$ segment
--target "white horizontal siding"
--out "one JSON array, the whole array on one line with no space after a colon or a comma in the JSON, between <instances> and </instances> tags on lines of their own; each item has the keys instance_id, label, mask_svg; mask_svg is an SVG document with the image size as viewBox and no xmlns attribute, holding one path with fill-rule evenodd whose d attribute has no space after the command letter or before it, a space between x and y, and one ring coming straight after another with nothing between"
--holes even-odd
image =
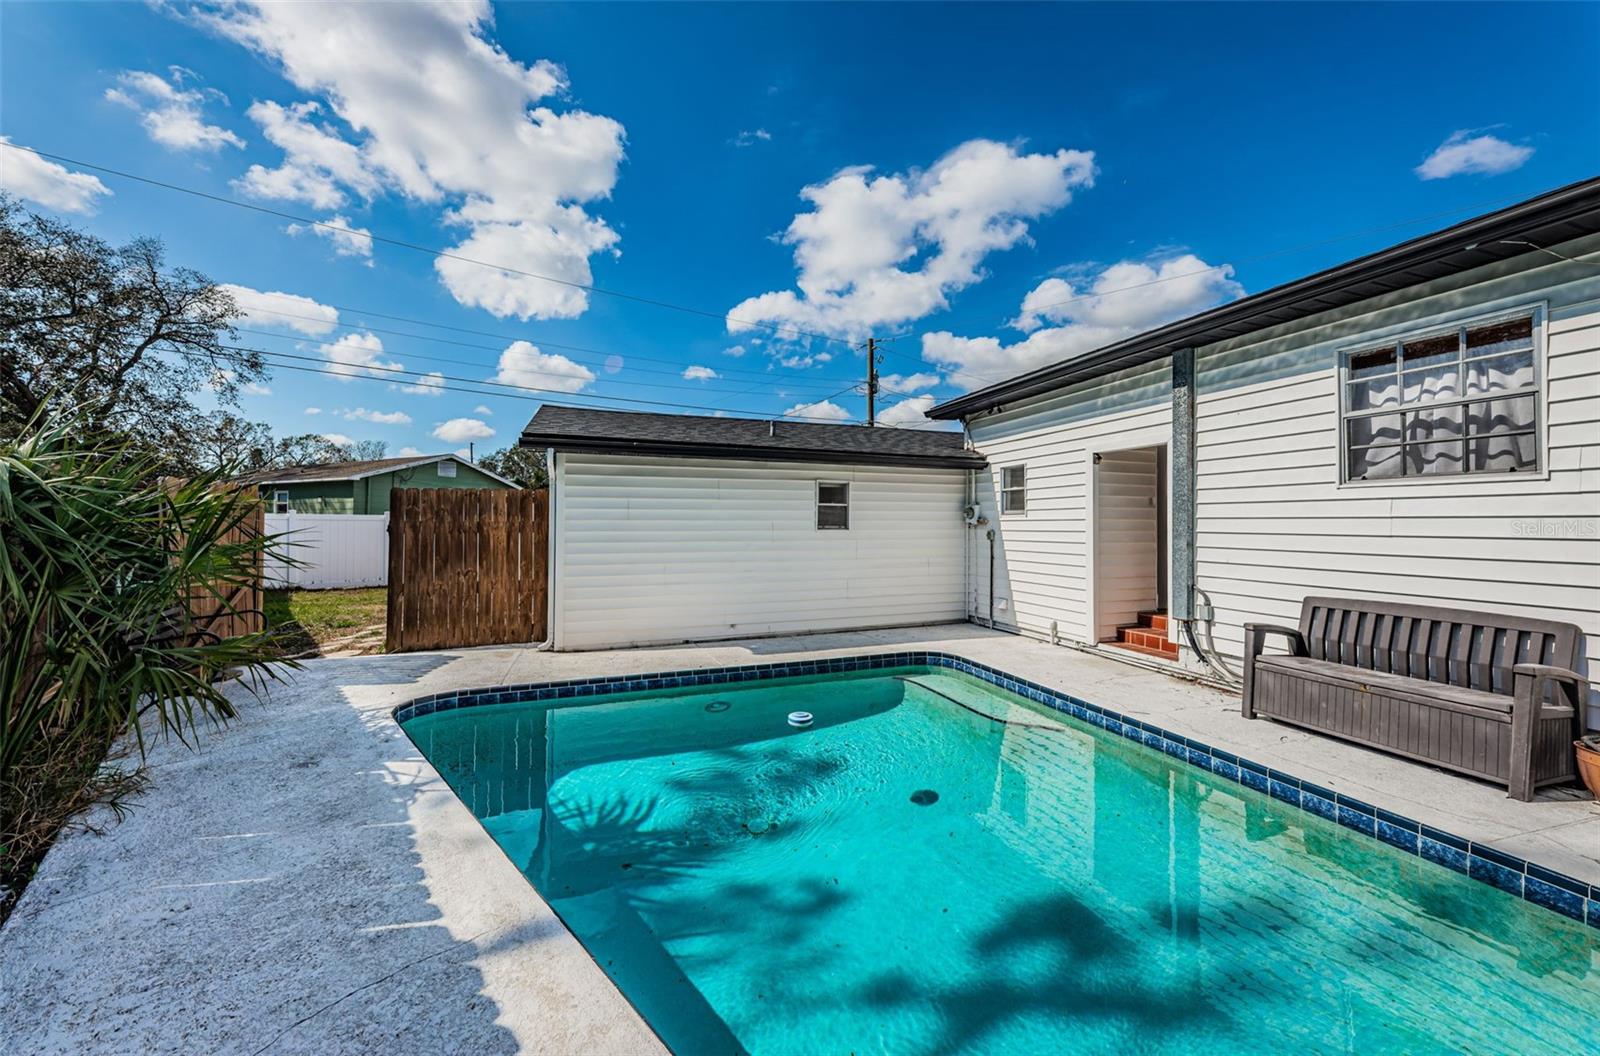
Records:
<instances>
[{"instance_id":1,"label":"white horizontal siding","mask_svg":"<svg viewBox=\"0 0 1600 1056\"><path fill-rule=\"evenodd\" d=\"M1284 327L1198 350L1196 420L1196 578L1216 606L1216 644L1238 662L1245 621L1295 622L1304 596L1321 593L1414 600L1565 619L1585 630L1587 658L1600 655L1600 276L1593 267L1532 255L1423 287L1401 291ZM1545 305L1546 341L1541 412L1548 429L1542 474L1340 487L1337 353L1372 335L1443 317L1477 315L1533 303ZM1094 640L1090 617L1088 451L1115 447L1116 439L1170 424L1167 362L1034 397L967 423L975 445L992 465L1028 464L1029 506L1026 517L997 516L994 473L979 474L978 496L996 532L996 594L1008 603L997 624L1042 636L1054 621L1061 636L1081 642ZM969 612L986 616L986 550L980 536L971 553ZM1600 251L1600 239L1587 239L1557 249L1568 256ZM1591 724L1600 725L1599 693L1592 702Z\"/></svg>"},{"instance_id":2,"label":"white horizontal siding","mask_svg":"<svg viewBox=\"0 0 1600 1056\"><path fill-rule=\"evenodd\" d=\"M280 545L263 560L263 579L268 587L317 589L386 586L388 567L388 515L310 514L293 513L265 515L265 533L279 538Z\"/></svg>"},{"instance_id":3,"label":"white horizontal siding","mask_svg":"<svg viewBox=\"0 0 1600 1056\"><path fill-rule=\"evenodd\" d=\"M1553 263L1385 305L1380 311L1342 311L1287 334L1272 334L1199 350L1196 456L1197 581L1216 605L1214 637L1221 652L1241 655L1244 622L1295 622L1307 594L1387 598L1552 618L1575 623L1585 632L1587 657L1600 656L1600 279L1589 269ZM1543 474L1462 477L1445 481L1339 485L1338 352L1370 335L1438 316L1470 316L1537 302L1547 306L1541 411L1549 427Z\"/></svg>"},{"instance_id":4,"label":"white horizontal siding","mask_svg":"<svg viewBox=\"0 0 1600 1056\"><path fill-rule=\"evenodd\" d=\"M1170 371L1163 362L1069 388L969 424L972 442L989 461L989 469L977 474L976 498L994 529L996 625L1043 637L1050 635L1052 623L1060 638L1088 644L1100 637L1088 612L1090 592L1090 476L1092 451L1145 446L1151 431L1170 430ZM971 557L969 612L980 620L988 617L988 541L976 532ZM1026 465L1027 513L998 515L998 477L1002 467L1017 464Z\"/></svg>"},{"instance_id":5,"label":"white horizontal siding","mask_svg":"<svg viewBox=\"0 0 1600 1056\"><path fill-rule=\"evenodd\" d=\"M967 479L965 471L561 454L556 461L554 599L556 648L573 649L937 622L963 618L963 527L961 514ZM815 528L815 487L818 480L850 483L850 523L847 531Z\"/></svg>"}]
</instances>

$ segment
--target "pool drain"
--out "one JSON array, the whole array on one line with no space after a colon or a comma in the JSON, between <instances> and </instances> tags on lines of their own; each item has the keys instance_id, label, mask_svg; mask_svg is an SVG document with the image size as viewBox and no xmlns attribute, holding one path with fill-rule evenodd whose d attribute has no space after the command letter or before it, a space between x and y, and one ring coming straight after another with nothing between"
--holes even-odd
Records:
<instances>
[{"instance_id":1,"label":"pool drain","mask_svg":"<svg viewBox=\"0 0 1600 1056\"><path fill-rule=\"evenodd\" d=\"M925 806L930 805L938 801L939 795L936 791L929 789L921 789L914 792L910 797L911 802L920 806Z\"/></svg>"},{"instance_id":2,"label":"pool drain","mask_svg":"<svg viewBox=\"0 0 1600 1056\"><path fill-rule=\"evenodd\" d=\"M723 700L715 700L705 705L704 710L709 713L719 713L729 710L731 706L730 702Z\"/></svg>"},{"instance_id":3,"label":"pool drain","mask_svg":"<svg viewBox=\"0 0 1600 1056\"><path fill-rule=\"evenodd\" d=\"M796 711L788 714L787 719L789 725L799 728L810 726L814 720L812 713L804 711Z\"/></svg>"}]
</instances>

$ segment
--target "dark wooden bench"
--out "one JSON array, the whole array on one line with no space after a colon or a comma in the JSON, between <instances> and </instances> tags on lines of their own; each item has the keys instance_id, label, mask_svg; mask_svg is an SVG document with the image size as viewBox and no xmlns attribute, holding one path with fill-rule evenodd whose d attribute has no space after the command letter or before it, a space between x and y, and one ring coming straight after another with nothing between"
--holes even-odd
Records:
<instances>
[{"instance_id":1,"label":"dark wooden bench","mask_svg":"<svg viewBox=\"0 0 1600 1056\"><path fill-rule=\"evenodd\" d=\"M1506 785L1512 798L1530 800L1538 786L1570 782L1576 777L1573 741L1583 735L1589 683L1575 671L1581 631L1571 624L1492 613L1366 600L1313 597L1304 600L1298 629L1264 624L1246 624L1242 709L1245 718L1266 717ZM1288 639L1289 655L1265 654L1262 647L1271 634Z\"/></svg>"}]
</instances>

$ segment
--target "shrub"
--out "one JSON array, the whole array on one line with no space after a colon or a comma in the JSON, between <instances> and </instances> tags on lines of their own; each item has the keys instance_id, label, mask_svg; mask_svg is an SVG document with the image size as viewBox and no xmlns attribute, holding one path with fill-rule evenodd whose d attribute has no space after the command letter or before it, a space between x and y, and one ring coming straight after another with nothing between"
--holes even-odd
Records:
<instances>
[{"instance_id":1,"label":"shrub","mask_svg":"<svg viewBox=\"0 0 1600 1056\"><path fill-rule=\"evenodd\" d=\"M17 439L0 444L0 827L0 872L9 887L30 868L67 812L99 797L119 795L137 783L99 772L99 763L115 738L131 732L134 749L142 756L147 731L164 731L187 742L201 721L224 722L236 709L218 681L224 673L237 674L255 691L273 674L274 633L266 630L224 638L208 629L244 612L239 589L254 583L267 539L240 529L254 519L259 502L249 491L226 487L215 472L176 482L159 478L160 456L117 440L83 440L68 421L34 424ZM216 609L216 618L195 618Z\"/></svg>"}]
</instances>

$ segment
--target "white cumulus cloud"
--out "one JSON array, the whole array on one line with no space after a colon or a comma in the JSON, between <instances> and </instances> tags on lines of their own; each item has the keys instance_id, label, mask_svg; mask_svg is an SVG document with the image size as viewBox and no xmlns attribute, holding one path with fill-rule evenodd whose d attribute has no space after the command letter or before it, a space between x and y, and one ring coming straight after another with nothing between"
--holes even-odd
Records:
<instances>
[{"instance_id":1,"label":"white cumulus cloud","mask_svg":"<svg viewBox=\"0 0 1600 1056\"><path fill-rule=\"evenodd\" d=\"M591 207L611 196L624 155L625 130L618 121L573 107L557 108L569 89L564 69L543 59L528 65L513 58L493 40L493 12L487 0L456 3L377 4L241 3L217 7L195 16L214 30L274 61L304 100L293 104L260 101L247 112L284 156L276 167L254 165L238 183L242 191L264 197L302 201L322 210L340 207L352 194L367 200L387 192L436 208L442 223L461 232L452 255L514 268L515 272L443 256L434 264L439 278L456 301L505 317L572 318L587 310L592 256L615 251L618 235Z\"/></svg>"},{"instance_id":2,"label":"white cumulus cloud","mask_svg":"<svg viewBox=\"0 0 1600 1056\"><path fill-rule=\"evenodd\" d=\"M473 408L474 413L485 417L493 415L493 410L486 405L480 404Z\"/></svg>"},{"instance_id":3,"label":"white cumulus cloud","mask_svg":"<svg viewBox=\"0 0 1600 1056\"><path fill-rule=\"evenodd\" d=\"M479 419L463 417L448 420L436 426L431 435L438 439L451 443L464 443L471 440L485 439L495 435L495 430Z\"/></svg>"},{"instance_id":4,"label":"white cumulus cloud","mask_svg":"<svg viewBox=\"0 0 1600 1056\"><path fill-rule=\"evenodd\" d=\"M339 433L326 433L320 434L323 439L332 444L339 447L352 447L355 443L353 438L345 434Z\"/></svg>"},{"instance_id":5,"label":"white cumulus cloud","mask_svg":"<svg viewBox=\"0 0 1600 1056\"><path fill-rule=\"evenodd\" d=\"M1063 278L1046 279L1024 298L1019 314L1009 325L1028 334L1024 340L1008 345L994 337L967 338L943 330L922 335L922 359L940 366L953 386L973 389L1039 367L1079 355L1243 295L1244 290L1233 278L1232 266L1212 266L1191 253L1156 262L1120 262L1102 270L1077 286Z\"/></svg>"},{"instance_id":6,"label":"white cumulus cloud","mask_svg":"<svg viewBox=\"0 0 1600 1056\"><path fill-rule=\"evenodd\" d=\"M1095 174L1094 153L1074 150L1025 154L1016 146L978 138L955 147L927 169L876 176L869 167L850 167L800 192L812 209L796 216L780 239L794 248L798 289L771 291L741 302L728 312L727 329L737 333L764 324L854 339L873 329L911 321L947 307L948 295L981 280L983 258L1028 239L1028 222L1067 205L1074 190L1092 186Z\"/></svg>"},{"instance_id":7,"label":"white cumulus cloud","mask_svg":"<svg viewBox=\"0 0 1600 1056\"><path fill-rule=\"evenodd\" d=\"M445 379L441 372L429 372L419 377L416 382L399 386L400 391L410 394L429 396L442 396L445 392Z\"/></svg>"},{"instance_id":8,"label":"white cumulus cloud","mask_svg":"<svg viewBox=\"0 0 1600 1056\"><path fill-rule=\"evenodd\" d=\"M879 379L880 388L893 393L909 394L938 385L942 379L937 373L919 372L907 375L893 374L881 375Z\"/></svg>"},{"instance_id":9,"label":"white cumulus cloud","mask_svg":"<svg viewBox=\"0 0 1600 1056\"><path fill-rule=\"evenodd\" d=\"M335 214L318 225L291 223L285 229L290 235L311 234L328 240L337 256L363 259L368 267L373 266L372 254L373 250L370 229L356 226L343 214Z\"/></svg>"},{"instance_id":10,"label":"white cumulus cloud","mask_svg":"<svg viewBox=\"0 0 1600 1056\"><path fill-rule=\"evenodd\" d=\"M303 413L309 416L313 416L321 414L323 410L319 407L313 406L309 406L304 409Z\"/></svg>"},{"instance_id":11,"label":"white cumulus cloud","mask_svg":"<svg viewBox=\"0 0 1600 1056\"><path fill-rule=\"evenodd\" d=\"M396 453L400 457L417 457L423 455L423 452L412 446L404 446Z\"/></svg>"},{"instance_id":12,"label":"white cumulus cloud","mask_svg":"<svg viewBox=\"0 0 1600 1056\"><path fill-rule=\"evenodd\" d=\"M802 419L845 422L851 420L852 416L848 410L828 400L818 402L797 404L784 411L782 416Z\"/></svg>"},{"instance_id":13,"label":"white cumulus cloud","mask_svg":"<svg viewBox=\"0 0 1600 1056\"><path fill-rule=\"evenodd\" d=\"M742 358L746 353L746 349L741 345L734 345L723 350L723 354L733 358Z\"/></svg>"},{"instance_id":14,"label":"white cumulus cloud","mask_svg":"<svg viewBox=\"0 0 1600 1056\"><path fill-rule=\"evenodd\" d=\"M1442 179L1465 174L1495 175L1519 169L1534 154L1534 148L1511 143L1496 136L1472 130L1459 130L1452 134L1414 170L1422 180Z\"/></svg>"},{"instance_id":15,"label":"white cumulus cloud","mask_svg":"<svg viewBox=\"0 0 1600 1056\"><path fill-rule=\"evenodd\" d=\"M320 350L330 363L329 370L344 380L365 374L381 377L386 376L390 371L403 369L404 364L383 358L383 344L379 337L368 332L345 334L333 342L321 344Z\"/></svg>"},{"instance_id":16,"label":"white cumulus cloud","mask_svg":"<svg viewBox=\"0 0 1600 1056\"><path fill-rule=\"evenodd\" d=\"M578 393L595 380L595 374L584 366L562 355L543 353L534 345L526 341L516 341L505 349L500 357L497 371L492 380L503 384L570 393Z\"/></svg>"},{"instance_id":17,"label":"white cumulus cloud","mask_svg":"<svg viewBox=\"0 0 1600 1056\"><path fill-rule=\"evenodd\" d=\"M719 377L716 371L708 367L700 365L690 365L683 371L681 376L685 379L703 381L715 379Z\"/></svg>"},{"instance_id":18,"label":"white cumulus cloud","mask_svg":"<svg viewBox=\"0 0 1600 1056\"><path fill-rule=\"evenodd\" d=\"M412 425L412 418L403 412L396 411L390 412L385 412L359 407L342 411L342 417L346 420L353 421L357 420L370 422L375 424L398 425Z\"/></svg>"},{"instance_id":19,"label":"white cumulus cloud","mask_svg":"<svg viewBox=\"0 0 1600 1056\"><path fill-rule=\"evenodd\" d=\"M67 213L90 214L95 211L97 198L113 193L96 177L86 173L72 171L29 150L14 146L9 135L0 136L0 189L49 209Z\"/></svg>"},{"instance_id":20,"label":"white cumulus cloud","mask_svg":"<svg viewBox=\"0 0 1600 1056\"><path fill-rule=\"evenodd\" d=\"M291 330L313 337L325 336L337 327L339 318L337 310L307 297L280 291L262 291L235 284L223 283L219 287L231 295L242 314L241 321L249 325Z\"/></svg>"},{"instance_id":21,"label":"white cumulus cloud","mask_svg":"<svg viewBox=\"0 0 1600 1056\"><path fill-rule=\"evenodd\" d=\"M937 429L950 427L950 423L931 420L926 417L926 412L935 405L935 397L930 394L925 394L895 403L887 407L877 414L876 419L879 424L888 426Z\"/></svg>"},{"instance_id":22,"label":"white cumulus cloud","mask_svg":"<svg viewBox=\"0 0 1600 1056\"><path fill-rule=\"evenodd\" d=\"M213 101L226 105L227 97L214 89L184 88L182 83L194 75L181 67L169 67L170 81L155 73L144 71L125 71L117 77L119 86L105 90L105 99L135 111L150 138L161 145L176 149L215 152L226 146L243 148L246 142L232 131L205 121L201 110L206 102Z\"/></svg>"}]
</instances>

